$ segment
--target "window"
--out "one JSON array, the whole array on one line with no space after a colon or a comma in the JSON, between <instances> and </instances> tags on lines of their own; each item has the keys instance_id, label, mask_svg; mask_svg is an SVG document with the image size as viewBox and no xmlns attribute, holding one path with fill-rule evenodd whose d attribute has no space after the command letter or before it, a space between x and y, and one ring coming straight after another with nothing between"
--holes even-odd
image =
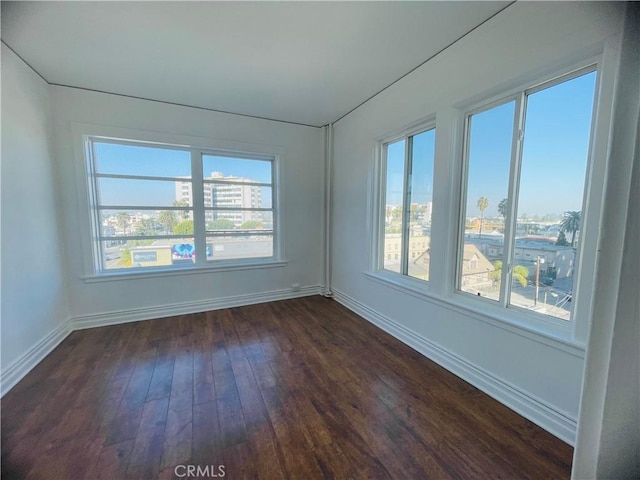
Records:
<instances>
[{"instance_id":1,"label":"window","mask_svg":"<svg viewBox=\"0 0 640 480\"><path fill-rule=\"evenodd\" d=\"M506 307L513 307L564 320L570 320L580 234L597 71L587 68L521 92L512 97L469 114L466 119L465 164L461 225L461 239L457 265L457 286L460 291Z\"/></svg>"},{"instance_id":2,"label":"window","mask_svg":"<svg viewBox=\"0 0 640 480\"><path fill-rule=\"evenodd\" d=\"M152 269L195 268L275 258L274 157L223 151L198 150L193 148L89 137L86 141L93 223L95 268L97 273L131 272Z\"/></svg>"},{"instance_id":3,"label":"window","mask_svg":"<svg viewBox=\"0 0 640 480\"><path fill-rule=\"evenodd\" d=\"M384 238L383 251L379 253L384 260L382 267L386 270L425 281L429 281L429 251L431 228L435 135L435 128L411 134L383 145L384 197L381 212ZM392 259L388 253L392 251L397 252Z\"/></svg>"}]
</instances>

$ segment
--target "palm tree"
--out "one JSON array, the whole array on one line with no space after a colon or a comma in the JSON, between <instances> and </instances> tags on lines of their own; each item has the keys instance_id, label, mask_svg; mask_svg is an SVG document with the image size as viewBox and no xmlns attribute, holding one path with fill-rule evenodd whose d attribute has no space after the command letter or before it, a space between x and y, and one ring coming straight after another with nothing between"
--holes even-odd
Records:
<instances>
[{"instance_id":1,"label":"palm tree","mask_svg":"<svg viewBox=\"0 0 640 480\"><path fill-rule=\"evenodd\" d=\"M158 220L160 224L164 227L166 233L171 233L174 225L177 223L177 219L175 211L171 210L166 210L160 212L158 216Z\"/></svg>"},{"instance_id":2,"label":"palm tree","mask_svg":"<svg viewBox=\"0 0 640 480\"><path fill-rule=\"evenodd\" d=\"M181 200L177 200L173 201L173 206L176 207L189 207L189 203L187 199L183 199ZM183 220L189 220L190 214L191 213L187 210L182 210L180 213L182 217Z\"/></svg>"},{"instance_id":3,"label":"palm tree","mask_svg":"<svg viewBox=\"0 0 640 480\"><path fill-rule=\"evenodd\" d=\"M498 206L498 210L501 216L503 216L503 220L506 225L506 218L508 205L507 204L508 200L509 199L505 198L499 202Z\"/></svg>"},{"instance_id":4,"label":"palm tree","mask_svg":"<svg viewBox=\"0 0 640 480\"><path fill-rule=\"evenodd\" d=\"M477 207L480 209L481 213L480 225L479 234L479 238L481 238L483 222L483 213L486 208L487 208L489 203L487 198L483 196L482 196L478 199L477 203Z\"/></svg>"},{"instance_id":5,"label":"palm tree","mask_svg":"<svg viewBox=\"0 0 640 480\"><path fill-rule=\"evenodd\" d=\"M575 236L577 232L580 228L581 216L581 211L566 211L563 215L563 219L560 225L562 232L571 232L571 246L574 247L575 243Z\"/></svg>"},{"instance_id":6,"label":"palm tree","mask_svg":"<svg viewBox=\"0 0 640 480\"><path fill-rule=\"evenodd\" d=\"M119 229L122 230L124 235L128 234L127 233L127 230L129 226L130 221L130 217L128 213L124 212L121 212L117 214L116 219L116 223Z\"/></svg>"}]
</instances>

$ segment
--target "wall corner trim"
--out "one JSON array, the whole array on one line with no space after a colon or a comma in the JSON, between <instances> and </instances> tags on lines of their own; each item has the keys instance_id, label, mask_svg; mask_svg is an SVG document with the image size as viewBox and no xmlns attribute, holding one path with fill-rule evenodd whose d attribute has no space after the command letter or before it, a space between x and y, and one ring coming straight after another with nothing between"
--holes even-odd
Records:
<instances>
[{"instance_id":1,"label":"wall corner trim","mask_svg":"<svg viewBox=\"0 0 640 480\"><path fill-rule=\"evenodd\" d=\"M48 355L72 332L70 321L71 320L67 319L47 335L18 358L1 370L0 377L0 397L2 397L10 390Z\"/></svg>"},{"instance_id":2,"label":"wall corner trim","mask_svg":"<svg viewBox=\"0 0 640 480\"><path fill-rule=\"evenodd\" d=\"M410 330L362 303L340 291L333 289L333 298L347 308L393 336L415 350L438 364L557 437L571 445L575 444L577 420L521 389L485 370L480 368L454 353L447 350Z\"/></svg>"}]
</instances>

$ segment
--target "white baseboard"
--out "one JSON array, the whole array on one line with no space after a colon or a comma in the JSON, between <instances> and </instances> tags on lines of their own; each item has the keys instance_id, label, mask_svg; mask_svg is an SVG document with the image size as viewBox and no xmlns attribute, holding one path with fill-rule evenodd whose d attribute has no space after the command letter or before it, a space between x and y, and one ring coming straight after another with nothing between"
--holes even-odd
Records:
<instances>
[{"instance_id":1,"label":"white baseboard","mask_svg":"<svg viewBox=\"0 0 640 480\"><path fill-rule=\"evenodd\" d=\"M257 293L232 296L209 300L179 303L145 308L140 308L72 317L71 322L71 330L78 330L165 317L188 314L276 301L321 294L322 288L320 285L303 287L296 291L288 289Z\"/></svg>"},{"instance_id":2,"label":"white baseboard","mask_svg":"<svg viewBox=\"0 0 640 480\"><path fill-rule=\"evenodd\" d=\"M484 392L569 444L574 445L577 423L575 419L528 393L421 336L343 293L333 289L333 298L343 305ZM74 317L57 328L12 363L1 372L0 389L0 396L4 396L13 387L73 331L83 329L151 319L255 304L322 294L324 289L320 286L301 287L300 291L280 290L255 294L240 295L211 300L118 311Z\"/></svg>"},{"instance_id":3,"label":"white baseboard","mask_svg":"<svg viewBox=\"0 0 640 480\"><path fill-rule=\"evenodd\" d=\"M0 397L5 395L11 389L65 339L72 331L67 320L60 325L8 366L1 371L0 378Z\"/></svg>"},{"instance_id":4,"label":"white baseboard","mask_svg":"<svg viewBox=\"0 0 640 480\"><path fill-rule=\"evenodd\" d=\"M5 395L12 388L69 335L72 331L97 327L152 319L248 305L321 294L322 286L313 286L304 287L296 291L286 289L260 293L233 296L212 300L180 303L147 308L142 308L73 317L66 321L4 369L0 374L0 397Z\"/></svg>"},{"instance_id":5,"label":"white baseboard","mask_svg":"<svg viewBox=\"0 0 640 480\"><path fill-rule=\"evenodd\" d=\"M419 335L340 291L333 289L333 298L346 307L448 370L557 437L573 446L575 442L577 423L576 419L546 403L534 396L485 370L478 367L457 355Z\"/></svg>"}]
</instances>

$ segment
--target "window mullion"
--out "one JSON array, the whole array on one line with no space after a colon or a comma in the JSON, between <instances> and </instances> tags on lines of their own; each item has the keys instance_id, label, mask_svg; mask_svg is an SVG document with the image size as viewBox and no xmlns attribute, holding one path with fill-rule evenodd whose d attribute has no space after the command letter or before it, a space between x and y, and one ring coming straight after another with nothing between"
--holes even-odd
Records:
<instances>
[{"instance_id":1,"label":"window mullion","mask_svg":"<svg viewBox=\"0 0 640 480\"><path fill-rule=\"evenodd\" d=\"M405 165L404 190L402 226L402 235L401 266L401 275L408 275L409 243L411 193L412 159L412 149L413 137L407 137L405 144Z\"/></svg>"},{"instance_id":2,"label":"window mullion","mask_svg":"<svg viewBox=\"0 0 640 480\"><path fill-rule=\"evenodd\" d=\"M196 254L195 264L201 266L206 265L206 229L205 220L204 197L203 169L202 154L200 151L192 149L190 152L191 156L192 192L193 215L195 252Z\"/></svg>"},{"instance_id":3,"label":"window mullion","mask_svg":"<svg viewBox=\"0 0 640 480\"><path fill-rule=\"evenodd\" d=\"M503 258L503 267L501 275L500 304L505 307L507 306L513 281L512 276L514 265L515 239L515 235L517 224L517 204L519 193L519 184L522 152L524 141L524 127L526 104L526 95L522 92L516 99L516 104L514 120L508 197L507 219L505 223Z\"/></svg>"},{"instance_id":4,"label":"window mullion","mask_svg":"<svg viewBox=\"0 0 640 480\"><path fill-rule=\"evenodd\" d=\"M94 271L101 271L104 264L103 250L99 240L102 233L102 229L98 207L100 204L99 193L97 185L96 172L96 155L93 140L88 140L85 146L86 150L84 155L87 155L90 180L90 205L93 236L93 251Z\"/></svg>"}]
</instances>

